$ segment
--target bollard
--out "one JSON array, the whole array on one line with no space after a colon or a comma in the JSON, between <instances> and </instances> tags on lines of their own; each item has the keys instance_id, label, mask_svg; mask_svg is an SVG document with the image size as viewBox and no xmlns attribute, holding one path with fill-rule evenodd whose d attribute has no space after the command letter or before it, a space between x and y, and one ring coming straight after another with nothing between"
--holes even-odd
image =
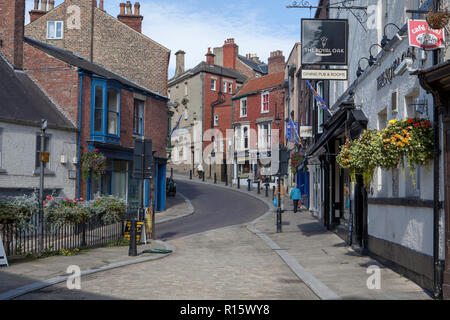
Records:
<instances>
[{"instance_id":1,"label":"bollard","mask_svg":"<svg viewBox=\"0 0 450 320\"><path fill-rule=\"evenodd\" d=\"M276 222L277 226L277 233L281 233L282 231L282 225L281 210L280 206L278 206L277 211L277 215L276 219L278 220Z\"/></svg>"},{"instance_id":2,"label":"bollard","mask_svg":"<svg viewBox=\"0 0 450 320\"><path fill-rule=\"evenodd\" d=\"M251 191L250 182L252 181L249 179L247 179L248 185L248 191Z\"/></svg>"},{"instance_id":3,"label":"bollard","mask_svg":"<svg viewBox=\"0 0 450 320\"><path fill-rule=\"evenodd\" d=\"M265 197L268 197L268 189L269 185L267 182L265 185L266 189L265 187Z\"/></svg>"},{"instance_id":4,"label":"bollard","mask_svg":"<svg viewBox=\"0 0 450 320\"><path fill-rule=\"evenodd\" d=\"M193 175L192 170L190 170L190 175L189 173L190 179L191 181L192 179L192 173Z\"/></svg>"},{"instance_id":5,"label":"bollard","mask_svg":"<svg viewBox=\"0 0 450 320\"><path fill-rule=\"evenodd\" d=\"M214 184L218 183L217 182L217 177L215 172L214 174Z\"/></svg>"},{"instance_id":6,"label":"bollard","mask_svg":"<svg viewBox=\"0 0 450 320\"><path fill-rule=\"evenodd\" d=\"M226 173L225 178L225 186L228 186L228 176Z\"/></svg>"},{"instance_id":7,"label":"bollard","mask_svg":"<svg viewBox=\"0 0 450 320\"><path fill-rule=\"evenodd\" d=\"M202 172L202 180L204 183L205 179L205 174L206 173Z\"/></svg>"},{"instance_id":8,"label":"bollard","mask_svg":"<svg viewBox=\"0 0 450 320\"><path fill-rule=\"evenodd\" d=\"M172 179L173 177L173 168L171 168L171 174L170 175Z\"/></svg>"},{"instance_id":9,"label":"bollard","mask_svg":"<svg viewBox=\"0 0 450 320\"><path fill-rule=\"evenodd\" d=\"M273 199L275 196L275 188L277 187L273 186Z\"/></svg>"},{"instance_id":10,"label":"bollard","mask_svg":"<svg viewBox=\"0 0 450 320\"><path fill-rule=\"evenodd\" d=\"M137 256L136 236L136 232L137 222L135 219L131 219L130 222L130 233L129 252L129 256Z\"/></svg>"},{"instance_id":11,"label":"bollard","mask_svg":"<svg viewBox=\"0 0 450 320\"><path fill-rule=\"evenodd\" d=\"M237 188L240 189L240 179L238 176L237 181Z\"/></svg>"},{"instance_id":12,"label":"bollard","mask_svg":"<svg viewBox=\"0 0 450 320\"><path fill-rule=\"evenodd\" d=\"M257 184L257 190L258 188L257 193L260 194L261 193L260 190L261 192L260 187L260 181L258 181Z\"/></svg>"}]
</instances>

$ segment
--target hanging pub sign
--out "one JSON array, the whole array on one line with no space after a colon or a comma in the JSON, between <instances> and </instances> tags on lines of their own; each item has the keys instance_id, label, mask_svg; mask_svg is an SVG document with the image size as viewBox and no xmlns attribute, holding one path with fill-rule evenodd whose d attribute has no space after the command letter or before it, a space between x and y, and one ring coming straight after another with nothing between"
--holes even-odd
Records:
<instances>
[{"instance_id":1,"label":"hanging pub sign","mask_svg":"<svg viewBox=\"0 0 450 320\"><path fill-rule=\"evenodd\" d=\"M344 19L302 19L301 22L301 61L302 65L347 65L348 61L348 20Z\"/></svg>"},{"instance_id":2,"label":"hanging pub sign","mask_svg":"<svg viewBox=\"0 0 450 320\"><path fill-rule=\"evenodd\" d=\"M413 20L409 19L408 22L408 29L409 45L413 47L417 47L426 50L434 50L442 48L445 48L445 34L444 29L432 29L428 24L426 20Z\"/></svg>"}]
</instances>

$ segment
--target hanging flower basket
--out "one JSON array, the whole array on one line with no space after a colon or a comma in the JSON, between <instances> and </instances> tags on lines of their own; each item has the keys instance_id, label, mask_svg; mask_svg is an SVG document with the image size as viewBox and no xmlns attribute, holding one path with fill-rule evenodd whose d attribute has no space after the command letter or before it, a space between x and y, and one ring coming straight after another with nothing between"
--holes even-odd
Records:
<instances>
[{"instance_id":1,"label":"hanging flower basket","mask_svg":"<svg viewBox=\"0 0 450 320\"><path fill-rule=\"evenodd\" d=\"M291 154L291 159L290 157L291 165L291 169L293 174L296 174L297 172L297 168L301 163L303 161L304 157L303 153L298 153L300 154Z\"/></svg>"},{"instance_id":2,"label":"hanging flower basket","mask_svg":"<svg viewBox=\"0 0 450 320\"><path fill-rule=\"evenodd\" d=\"M106 159L104 155L100 153L98 149L87 153L83 155L81 160L82 164L82 176L83 180L87 180L92 172L93 179L99 179L104 172L106 168Z\"/></svg>"},{"instance_id":3,"label":"hanging flower basket","mask_svg":"<svg viewBox=\"0 0 450 320\"><path fill-rule=\"evenodd\" d=\"M434 29L441 29L445 27L449 22L450 18L450 14L446 8L445 11L441 12L431 12L427 13L426 18L426 20L430 27Z\"/></svg>"},{"instance_id":4,"label":"hanging flower basket","mask_svg":"<svg viewBox=\"0 0 450 320\"><path fill-rule=\"evenodd\" d=\"M397 168L399 164L404 168L404 159L406 158L414 184L415 184L414 174L417 167L426 164L426 162L433 158L433 131L429 119L414 118L403 120L391 120L386 129L381 131L373 130L366 131L357 139L352 141L348 141L341 148L336 160L339 165L343 168L350 169L350 174L354 182L356 174L362 175L364 179L364 186L368 188L372 180L375 168L380 167L386 170Z\"/></svg>"}]
</instances>

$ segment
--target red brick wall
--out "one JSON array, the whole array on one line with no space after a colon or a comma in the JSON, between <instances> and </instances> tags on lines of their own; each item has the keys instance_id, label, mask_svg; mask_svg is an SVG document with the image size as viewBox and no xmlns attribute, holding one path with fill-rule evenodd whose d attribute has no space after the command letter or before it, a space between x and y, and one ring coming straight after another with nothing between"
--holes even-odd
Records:
<instances>
[{"instance_id":1,"label":"red brick wall","mask_svg":"<svg viewBox=\"0 0 450 320\"><path fill-rule=\"evenodd\" d=\"M244 75L249 79L257 77L256 76L256 72L245 64L238 58L236 58L236 64L235 62L236 71L237 71Z\"/></svg>"},{"instance_id":2,"label":"red brick wall","mask_svg":"<svg viewBox=\"0 0 450 320\"><path fill-rule=\"evenodd\" d=\"M234 43L234 39L227 39L224 44L223 47L223 66L228 68L235 69L236 63L236 59L238 56L238 46Z\"/></svg>"},{"instance_id":3,"label":"red brick wall","mask_svg":"<svg viewBox=\"0 0 450 320\"><path fill-rule=\"evenodd\" d=\"M148 97L145 107L145 116L144 132L145 136L152 139L152 147L154 151L157 151L155 155L163 157L167 157L166 150L167 124L167 103L163 101L158 100L154 98Z\"/></svg>"},{"instance_id":4,"label":"red brick wall","mask_svg":"<svg viewBox=\"0 0 450 320\"><path fill-rule=\"evenodd\" d=\"M23 44L24 24L25 2L24 0L0 0L0 39L2 40L2 44L0 47L0 51L12 65L21 70L23 66Z\"/></svg>"},{"instance_id":5,"label":"red brick wall","mask_svg":"<svg viewBox=\"0 0 450 320\"><path fill-rule=\"evenodd\" d=\"M79 77L77 69L57 59L50 56L28 44L24 44L24 68L31 77L36 81L38 85L51 99L57 106L63 114L75 124L78 124L79 87Z\"/></svg>"},{"instance_id":6,"label":"red brick wall","mask_svg":"<svg viewBox=\"0 0 450 320\"><path fill-rule=\"evenodd\" d=\"M275 121L272 122L272 129L280 129L280 143L284 144L284 121L285 117L284 112L284 89L277 89L269 92L269 113L261 113L261 91L260 93L247 96L247 117L243 118L240 118L240 99L234 100L233 103L233 122L239 122L250 121L250 128L257 131L257 124L256 122L258 118L262 118L271 117L276 118L275 104L277 104L276 108L278 113L279 118L282 119L279 127L277 127Z\"/></svg>"}]
</instances>

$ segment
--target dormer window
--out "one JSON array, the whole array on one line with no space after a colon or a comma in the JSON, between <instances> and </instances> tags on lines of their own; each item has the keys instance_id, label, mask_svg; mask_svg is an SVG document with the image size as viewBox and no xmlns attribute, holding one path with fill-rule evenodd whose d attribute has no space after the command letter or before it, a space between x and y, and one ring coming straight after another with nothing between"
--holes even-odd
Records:
<instances>
[{"instance_id":1,"label":"dormer window","mask_svg":"<svg viewBox=\"0 0 450 320\"><path fill-rule=\"evenodd\" d=\"M48 21L47 24L47 39L62 39L63 37L63 21Z\"/></svg>"}]
</instances>

